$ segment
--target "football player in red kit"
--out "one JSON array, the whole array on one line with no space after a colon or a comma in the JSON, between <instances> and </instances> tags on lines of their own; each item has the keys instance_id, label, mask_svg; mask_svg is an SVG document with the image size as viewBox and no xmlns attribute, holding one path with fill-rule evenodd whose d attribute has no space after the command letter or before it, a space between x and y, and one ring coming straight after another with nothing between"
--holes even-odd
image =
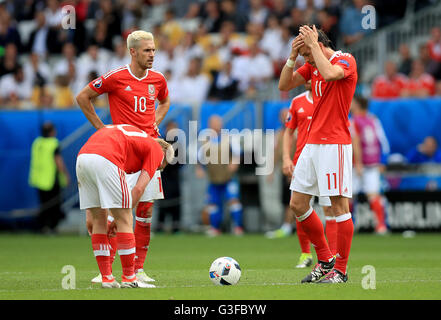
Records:
<instances>
[{"instance_id":1,"label":"football player in red kit","mask_svg":"<svg viewBox=\"0 0 441 320\"><path fill-rule=\"evenodd\" d=\"M279 82L279 89L286 92L311 80L311 87L313 95L314 110L308 130L308 137L294 171L294 178L291 185L292 195L289 203L314 247L317 255L318 262L311 272L301 282L335 283L347 281L347 266L354 229L350 211L348 198L352 197L352 148L348 117L351 102L358 79L356 61L351 54L332 50L330 41L322 30L317 30L315 26L303 25L300 29L300 34L294 39L290 56L282 70ZM337 253L335 258L328 245L321 220L310 205L312 195L329 196L331 200L332 210L336 218L337 228ZM294 64L299 53L306 61L303 66L294 71Z\"/></svg>"},{"instance_id":2,"label":"football player in red kit","mask_svg":"<svg viewBox=\"0 0 441 320\"><path fill-rule=\"evenodd\" d=\"M92 100L101 94L108 93L109 107L113 124L131 124L143 130L153 137L159 136L157 127L164 118L170 106L166 79L161 73L152 69L155 52L154 38L151 33L143 31L134 31L127 37L127 44L131 57L131 63L111 71L90 82L77 96L77 102L87 118L96 129L102 128L104 124L95 112ZM135 267L138 279L147 282L155 280L146 275L143 268L150 242L151 222L153 200L163 198L160 171L156 171L139 202L136 208L136 222L135 226L136 250ZM129 187L133 187L140 172L127 176ZM90 217L90 212L86 210L88 229L91 230ZM100 282L100 278L95 278L92 282ZM160 102L155 110L155 100ZM113 258L116 250L112 250ZM112 243L116 239L110 239Z\"/></svg>"},{"instance_id":3,"label":"football player in red kit","mask_svg":"<svg viewBox=\"0 0 441 320\"><path fill-rule=\"evenodd\" d=\"M115 220L117 230L116 239L116 247L120 256L123 274L121 286L129 288L154 288L154 285L138 281L135 272L135 237L133 231L133 223L132 208L137 205L146 187L158 169L163 169L168 162L172 161L174 153L173 148L166 142L160 139L154 139L145 132L132 125L120 125L105 126L92 135L79 152L76 165L79 190L80 208L89 210L92 224L92 231L91 238L93 251L102 277L102 288L119 288L120 284L113 278L110 256L110 244L108 240L107 209L111 212ZM140 171L136 184L131 189L127 183L126 174Z\"/></svg>"}]
</instances>

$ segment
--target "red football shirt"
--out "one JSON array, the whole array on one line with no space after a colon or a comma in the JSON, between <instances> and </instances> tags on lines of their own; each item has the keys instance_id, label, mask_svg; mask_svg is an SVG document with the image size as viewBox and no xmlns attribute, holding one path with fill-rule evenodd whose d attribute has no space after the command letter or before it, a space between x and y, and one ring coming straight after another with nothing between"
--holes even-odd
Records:
<instances>
[{"instance_id":1,"label":"red football shirt","mask_svg":"<svg viewBox=\"0 0 441 320\"><path fill-rule=\"evenodd\" d=\"M166 79L161 73L149 68L144 77L138 78L131 73L129 65L126 65L119 68L112 70L89 83L90 88L100 94L108 93L109 106L111 117L114 124L131 124L145 131L152 137L157 137L157 133L154 128L155 118L155 103L156 99L163 100L168 96L168 91Z\"/></svg>"},{"instance_id":2,"label":"red football shirt","mask_svg":"<svg viewBox=\"0 0 441 320\"><path fill-rule=\"evenodd\" d=\"M417 91L422 89L426 89L429 93L429 95L434 95L436 90L436 85L435 80L432 75L428 74L429 73L424 73L418 78L409 78L409 79L405 88L411 93L411 95Z\"/></svg>"},{"instance_id":3,"label":"red football shirt","mask_svg":"<svg viewBox=\"0 0 441 320\"><path fill-rule=\"evenodd\" d=\"M285 127L295 130L297 127L297 135L296 150L293 159L293 163L295 166L302 150L306 143L308 134L307 130L310 124L312 117L314 108L313 106L313 102L308 96L309 90L293 98L290 107L285 123Z\"/></svg>"},{"instance_id":4,"label":"red football shirt","mask_svg":"<svg viewBox=\"0 0 441 320\"><path fill-rule=\"evenodd\" d=\"M132 125L121 124L119 125L112 125L104 127L94 133L80 150L78 154L96 154L105 158L127 173L133 173L142 170L146 170L151 179L163 160L163 154L162 147L151 137L147 133Z\"/></svg>"},{"instance_id":5,"label":"red football shirt","mask_svg":"<svg viewBox=\"0 0 441 320\"><path fill-rule=\"evenodd\" d=\"M407 83L407 77L398 73L392 80L383 75L377 77L374 81L372 85L372 97L377 98L395 98L401 96L401 91L406 87Z\"/></svg>"},{"instance_id":6,"label":"red football shirt","mask_svg":"<svg viewBox=\"0 0 441 320\"><path fill-rule=\"evenodd\" d=\"M344 78L339 80L326 82L317 69L307 62L296 71L307 81L311 79L311 90L313 95L314 109L310 127L308 131L307 144L351 144L351 138L348 127L348 117L350 106L355 90L358 77L356 62L352 54L336 51L329 60L331 64L340 66L344 71Z\"/></svg>"}]
</instances>

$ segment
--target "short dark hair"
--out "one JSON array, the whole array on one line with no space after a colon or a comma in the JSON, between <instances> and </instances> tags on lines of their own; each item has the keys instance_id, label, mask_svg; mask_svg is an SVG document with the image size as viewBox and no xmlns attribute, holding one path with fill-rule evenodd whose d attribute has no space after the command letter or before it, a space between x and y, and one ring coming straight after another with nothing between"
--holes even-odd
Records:
<instances>
[{"instance_id":1,"label":"short dark hair","mask_svg":"<svg viewBox=\"0 0 441 320\"><path fill-rule=\"evenodd\" d=\"M50 136L55 128L54 124L51 122L46 122L42 125L41 130L41 132L42 136L46 138Z\"/></svg>"},{"instance_id":2,"label":"short dark hair","mask_svg":"<svg viewBox=\"0 0 441 320\"><path fill-rule=\"evenodd\" d=\"M352 98L355 100L359 103L361 109L364 110L368 110L368 99L365 98L365 97L358 95L357 95Z\"/></svg>"},{"instance_id":3,"label":"short dark hair","mask_svg":"<svg viewBox=\"0 0 441 320\"><path fill-rule=\"evenodd\" d=\"M321 42L325 47L334 49L334 46L332 42L326 34L322 29L317 28L318 36L318 42ZM303 26L307 26L313 29L313 25L307 25L307 24Z\"/></svg>"}]
</instances>

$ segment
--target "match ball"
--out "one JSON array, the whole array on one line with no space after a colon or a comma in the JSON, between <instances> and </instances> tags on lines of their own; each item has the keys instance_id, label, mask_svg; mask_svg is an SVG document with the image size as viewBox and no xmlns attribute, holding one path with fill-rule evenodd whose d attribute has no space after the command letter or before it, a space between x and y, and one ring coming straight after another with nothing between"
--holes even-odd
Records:
<instances>
[{"instance_id":1,"label":"match ball","mask_svg":"<svg viewBox=\"0 0 441 320\"><path fill-rule=\"evenodd\" d=\"M234 259L230 257L222 257L215 259L209 270L209 276L212 282L216 285L234 285L238 283L240 279L241 275L241 269L238 262Z\"/></svg>"}]
</instances>

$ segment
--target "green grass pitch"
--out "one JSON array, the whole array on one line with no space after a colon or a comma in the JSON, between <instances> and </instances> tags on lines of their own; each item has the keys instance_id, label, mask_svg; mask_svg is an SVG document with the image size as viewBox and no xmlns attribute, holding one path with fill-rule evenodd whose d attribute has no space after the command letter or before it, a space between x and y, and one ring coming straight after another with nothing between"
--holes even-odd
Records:
<instances>
[{"instance_id":1,"label":"green grass pitch","mask_svg":"<svg viewBox=\"0 0 441 320\"><path fill-rule=\"evenodd\" d=\"M240 237L225 235L215 238L208 238L202 235L155 235L152 239L146 266L147 273L156 280L156 289L101 289L99 285L91 285L90 279L97 275L97 266L91 250L90 238L85 236L55 236L51 237L25 234L0 234L0 300L23 299L135 299L158 300L244 300L365 299L412 299L441 299L441 234L419 233L413 238L404 238L399 234L380 236L365 234L356 234L353 241L348 272L350 280L345 284L328 285L310 284L299 284L301 280L310 270L293 268L299 256L299 246L296 236L282 239L269 240L259 233ZM241 281L235 286L214 286L209 279L208 269L214 259L221 256L231 256L238 261L242 269ZM66 264L75 267L75 289L68 290L61 288L64 275L62 269ZM365 265L371 265L375 271L375 289L364 289L362 284L365 277L373 275L371 268L369 273L362 272ZM114 264L114 274L119 280L122 273L118 256Z\"/></svg>"}]
</instances>

